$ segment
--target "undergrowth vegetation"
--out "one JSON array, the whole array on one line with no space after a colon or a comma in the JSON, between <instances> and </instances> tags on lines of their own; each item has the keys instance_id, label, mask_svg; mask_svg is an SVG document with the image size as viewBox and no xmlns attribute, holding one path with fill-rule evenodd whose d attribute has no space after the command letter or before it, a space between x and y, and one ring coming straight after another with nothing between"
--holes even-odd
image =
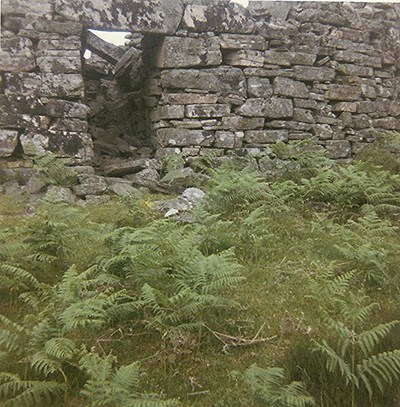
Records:
<instances>
[{"instance_id":1,"label":"undergrowth vegetation","mask_svg":"<svg viewBox=\"0 0 400 407\"><path fill-rule=\"evenodd\" d=\"M208 181L203 187L207 195L192 212L191 223L162 218L149 196L141 200L126 198L89 209L70 207L50 193L42 199L34 216L24 216L24 208L4 199L0 200L0 404L5 407L88 406L124 407L143 406L254 406L388 407L400 404L399 265L400 177L398 173L398 151L392 146L388 168L375 160L371 150L353 164L339 167L325 157L322 149L308 141L273 145L274 160L264 158L263 171L255 171L247 158L237 158L213 169L213 156L196 164ZM45 158L40 161L46 175ZM172 159L167 170L174 168Z\"/></svg>"}]
</instances>

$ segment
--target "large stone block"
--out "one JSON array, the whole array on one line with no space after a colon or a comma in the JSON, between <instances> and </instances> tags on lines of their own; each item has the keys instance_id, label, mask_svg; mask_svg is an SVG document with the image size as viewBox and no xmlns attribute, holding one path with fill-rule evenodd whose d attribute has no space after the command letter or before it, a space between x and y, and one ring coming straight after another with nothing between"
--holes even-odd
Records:
<instances>
[{"instance_id":1,"label":"large stone block","mask_svg":"<svg viewBox=\"0 0 400 407\"><path fill-rule=\"evenodd\" d=\"M331 68L321 67L296 66L294 67L294 71L295 79L303 81L332 81L335 77L335 70Z\"/></svg>"},{"instance_id":2,"label":"large stone block","mask_svg":"<svg viewBox=\"0 0 400 407\"><path fill-rule=\"evenodd\" d=\"M106 41L102 39L90 31L86 31L86 48L110 63L114 65L124 56L125 52L124 48L117 46Z\"/></svg>"},{"instance_id":3,"label":"large stone block","mask_svg":"<svg viewBox=\"0 0 400 407\"><path fill-rule=\"evenodd\" d=\"M19 72L28 72L32 70L36 67L33 48L33 44L30 39L21 37L12 37L8 38L6 37L1 39L0 58L0 71Z\"/></svg>"},{"instance_id":4,"label":"large stone block","mask_svg":"<svg viewBox=\"0 0 400 407\"><path fill-rule=\"evenodd\" d=\"M173 128L165 128L157 130L157 142L161 147L174 146L188 147L191 146L204 146L208 147L212 145L214 141L214 132L207 130L193 130Z\"/></svg>"},{"instance_id":5,"label":"large stone block","mask_svg":"<svg viewBox=\"0 0 400 407\"><path fill-rule=\"evenodd\" d=\"M275 143L278 141L288 141L288 130L251 130L245 132L245 136L244 141L247 143L255 146L268 144Z\"/></svg>"},{"instance_id":6,"label":"large stone block","mask_svg":"<svg viewBox=\"0 0 400 407\"><path fill-rule=\"evenodd\" d=\"M91 28L121 30L153 34L174 34L182 18L183 10L183 2L176 0L85 0L55 0L55 11L60 15L69 20L76 21L81 20L87 28Z\"/></svg>"},{"instance_id":7,"label":"large stone block","mask_svg":"<svg viewBox=\"0 0 400 407\"><path fill-rule=\"evenodd\" d=\"M326 93L326 98L331 100L348 101L354 101L359 99L361 95L361 89L359 86L341 85L331 84L333 85L329 85L328 91Z\"/></svg>"},{"instance_id":8,"label":"large stone block","mask_svg":"<svg viewBox=\"0 0 400 407\"><path fill-rule=\"evenodd\" d=\"M177 68L203 66L217 66L221 64L222 60L222 55L220 49L219 38L217 37L191 38L183 37L165 37L158 55L156 65L161 68Z\"/></svg>"},{"instance_id":9,"label":"large stone block","mask_svg":"<svg viewBox=\"0 0 400 407\"><path fill-rule=\"evenodd\" d=\"M262 98L249 98L237 111L238 114L245 116L265 117L273 119L284 118L289 118L293 117L293 103L291 99L275 98L266 99Z\"/></svg>"},{"instance_id":10,"label":"large stone block","mask_svg":"<svg viewBox=\"0 0 400 407\"><path fill-rule=\"evenodd\" d=\"M71 36L64 38L53 38L43 39L38 42L37 49L38 51L45 50L46 52L49 50L69 50L76 51L82 49L82 42L80 37L76 36Z\"/></svg>"},{"instance_id":11,"label":"large stone block","mask_svg":"<svg viewBox=\"0 0 400 407\"><path fill-rule=\"evenodd\" d=\"M266 50L268 44L266 40L262 36L258 35L229 34L221 34L220 37L221 49L238 49L253 50L262 51Z\"/></svg>"},{"instance_id":12,"label":"large stone block","mask_svg":"<svg viewBox=\"0 0 400 407\"><path fill-rule=\"evenodd\" d=\"M164 88L181 89L190 89L205 90L225 95L236 95L246 97L246 82L242 70L238 68L228 67L221 67L217 68L197 70L179 69L168 71L163 71L161 74L161 83Z\"/></svg>"},{"instance_id":13,"label":"large stone block","mask_svg":"<svg viewBox=\"0 0 400 407\"><path fill-rule=\"evenodd\" d=\"M17 94L21 96L26 96L31 98L44 97L83 97L84 89L84 85L82 75L78 74L59 74L55 75L51 74L22 73L18 74L5 74L5 96Z\"/></svg>"},{"instance_id":14,"label":"large stone block","mask_svg":"<svg viewBox=\"0 0 400 407\"><path fill-rule=\"evenodd\" d=\"M222 128L228 130L243 130L260 129L264 127L265 118L253 117L231 116L227 116L222 118Z\"/></svg>"},{"instance_id":15,"label":"large stone block","mask_svg":"<svg viewBox=\"0 0 400 407\"><path fill-rule=\"evenodd\" d=\"M223 59L225 64L236 66L253 67L262 67L264 64L264 57L263 53L259 51L249 50L235 50L224 53Z\"/></svg>"},{"instance_id":16,"label":"large stone block","mask_svg":"<svg viewBox=\"0 0 400 407\"><path fill-rule=\"evenodd\" d=\"M248 88L248 95L251 97L271 97L273 94L273 88L268 78L252 77L251 77L247 80Z\"/></svg>"},{"instance_id":17,"label":"large stone block","mask_svg":"<svg viewBox=\"0 0 400 407\"><path fill-rule=\"evenodd\" d=\"M248 11L242 6L235 3L224 4L223 2L219 4L200 5L192 4L187 5L183 15L182 24L184 28L192 31L203 32L211 31L225 33L246 34L253 33L255 25L252 17Z\"/></svg>"},{"instance_id":18,"label":"large stone block","mask_svg":"<svg viewBox=\"0 0 400 407\"><path fill-rule=\"evenodd\" d=\"M42 73L64 74L71 73L80 73L82 70L82 64L80 51L47 51L44 56L40 56L36 58L37 65Z\"/></svg>"},{"instance_id":19,"label":"large stone block","mask_svg":"<svg viewBox=\"0 0 400 407\"><path fill-rule=\"evenodd\" d=\"M282 96L294 97L299 98L306 98L310 95L306 85L302 82L283 77L278 77L274 79L273 84L274 94Z\"/></svg>"},{"instance_id":20,"label":"large stone block","mask_svg":"<svg viewBox=\"0 0 400 407\"><path fill-rule=\"evenodd\" d=\"M214 147L219 148L238 148L242 147L243 140L244 136L244 133L240 131L233 132L231 131L216 131L215 136L215 140Z\"/></svg>"},{"instance_id":21,"label":"large stone block","mask_svg":"<svg viewBox=\"0 0 400 407\"><path fill-rule=\"evenodd\" d=\"M16 148L18 144L18 135L19 137L18 131L12 130L10 130L0 129L0 156L1 158L5 157L9 157L12 155Z\"/></svg>"},{"instance_id":22,"label":"large stone block","mask_svg":"<svg viewBox=\"0 0 400 407\"><path fill-rule=\"evenodd\" d=\"M90 109L87 105L81 103L75 102L71 102L63 100L50 100L46 106L46 115L52 117L62 117L82 119L86 119Z\"/></svg>"},{"instance_id":23,"label":"large stone block","mask_svg":"<svg viewBox=\"0 0 400 407\"><path fill-rule=\"evenodd\" d=\"M225 104L199 104L197 105L187 105L185 108L185 113L186 117L191 118L213 118L226 116L230 114L230 106Z\"/></svg>"},{"instance_id":24,"label":"large stone block","mask_svg":"<svg viewBox=\"0 0 400 407\"><path fill-rule=\"evenodd\" d=\"M303 52L292 52L286 51L268 50L264 52L265 59L265 63L283 66L300 65L313 65L316 60L316 54L312 54Z\"/></svg>"},{"instance_id":25,"label":"large stone block","mask_svg":"<svg viewBox=\"0 0 400 407\"><path fill-rule=\"evenodd\" d=\"M332 159L347 158L351 157L351 146L349 141L345 140L328 140L326 143L326 147L328 155L328 157Z\"/></svg>"},{"instance_id":26,"label":"large stone block","mask_svg":"<svg viewBox=\"0 0 400 407\"><path fill-rule=\"evenodd\" d=\"M364 66L376 68L382 68L382 58L377 56L373 56L367 55L352 51L343 50L335 52L335 60L341 62L345 62L359 65Z\"/></svg>"}]
</instances>

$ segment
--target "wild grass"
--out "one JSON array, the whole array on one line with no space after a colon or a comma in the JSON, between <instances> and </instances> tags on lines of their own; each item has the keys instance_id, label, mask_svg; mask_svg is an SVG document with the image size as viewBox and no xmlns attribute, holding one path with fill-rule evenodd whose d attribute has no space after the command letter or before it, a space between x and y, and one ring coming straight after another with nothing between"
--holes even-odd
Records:
<instances>
[{"instance_id":1,"label":"wild grass","mask_svg":"<svg viewBox=\"0 0 400 407\"><path fill-rule=\"evenodd\" d=\"M322 151L302 141L287 146L280 144L274 147L276 159L297 170L271 174L251 170L242 159L240 166L224 165L216 169L201 167L211 178L205 186L206 198L193 212L194 223L185 224L172 220L164 220L151 201L158 197L149 196L140 200L122 199L89 209L67 206L50 195L44 198L34 216L25 216L23 210L4 199L0 201L0 404L6 406L176 406L255 406L388 407L398 405L400 368L399 341L399 220L400 178L393 170L394 152L388 171L370 160L339 168L325 158Z\"/></svg>"}]
</instances>

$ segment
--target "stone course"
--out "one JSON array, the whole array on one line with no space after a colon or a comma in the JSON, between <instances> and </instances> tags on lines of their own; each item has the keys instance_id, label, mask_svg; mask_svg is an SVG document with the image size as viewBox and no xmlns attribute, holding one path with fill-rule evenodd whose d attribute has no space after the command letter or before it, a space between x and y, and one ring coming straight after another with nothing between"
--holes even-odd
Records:
<instances>
[{"instance_id":1,"label":"stone course","mask_svg":"<svg viewBox=\"0 0 400 407\"><path fill-rule=\"evenodd\" d=\"M226 0L87 0L2 0L2 44L0 58L0 171L7 173L30 167L33 155L48 151L71 158L74 165L96 168L97 174L129 176L140 171L158 170L160 160L145 161L153 157L164 157L173 152L183 154L189 160L212 152L221 156L237 152L267 156L270 143L316 137L332 159L348 159L374 140L375 133L400 131L400 68L400 6L396 4L370 3L278 2L251 1L247 9ZM104 181L92 174L80 177L75 194L92 197L110 190ZM90 28L124 30L132 32L126 46L118 47L107 43L90 32ZM131 190L120 183L114 189L116 194ZM86 48L94 53L87 61L82 57Z\"/></svg>"}]
</instances>

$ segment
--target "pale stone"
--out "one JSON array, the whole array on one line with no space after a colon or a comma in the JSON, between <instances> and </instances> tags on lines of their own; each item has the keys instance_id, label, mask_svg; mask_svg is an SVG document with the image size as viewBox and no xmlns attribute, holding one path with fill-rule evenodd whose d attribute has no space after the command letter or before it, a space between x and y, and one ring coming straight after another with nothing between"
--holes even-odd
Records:
<instances>
[{"instance_id":1,"label":"pale stone","mask_svg":"<svg viewBox=\"0 0 400 407\"><path fill-rule=\"evenodd\" d=\"M185 107L182 105L166 105L164 106L159 106L154 110L151 112L150 119L153 121L158 121L164 119L174 119L183 118L185 115Z\"/></svg>"},{"instance_id":2,"label":"pale stone","mask_svg":"<svg viewBox=\"0 0 400 407\"><path fill-rule=\"evenodd\" d=\"M276 98L267 99L259 98L250 98L238 109L237 113L246 116L266 117L274 119L281 118L289 118L293 116L293 104L292 100L288 99Z\"/></svg>"},{"instance_id":3,"label":"pale stone","mask_svg":"<svg viewBox=\"0 0 400 407\"><path fill-rule=\"evenodd\" d=\"M273 92L273 88L268 78L251 77L247 80L248 88L248 93L249 97L268 97L272 96Z\"/></svg>"},{"instance_id":4,"label":"pale stone","mask_svg":"<svg viewBox=\"0 0 400 407\"><path fill-rule=\"evenodd\" d=\"M254 21L249 12L241 5L234 3L222 4L197 5L193 4L186 5L182 21L182 26L186 29L198 32L206 32L208 31L226 33L245 34L254 32Z\"/></svg>"},{"instance_id":5,"label":"pale stone","mask_svg":"<svg viewBox=\"0 0 400 407\"><path fill-rule=\"evenodd\" d=\"M253 35L231 34L220 34L221 49L240 49L251 50L264 51L267 47L267 42L262 36L258 35Z\"/></svg>"},{"instance_id":6,"label":"pale stone","mask_svg":"<svg viewBox=\"0 0 400 407\"><path fill-rule=\"evenodd\" d=\"M9 157L12 155L16 148L18 144L18 135L19 137L18 131L14 130L10 130L0 129L0 157Z\"/></svg>"},{"instance_id":7,"label":"pale stone","mask_svg":"<svg viewBox=\"0 0 400 407\"><path fill-rule=\"evenodd\" d=\"M360 99L361 93L361 89L359 86L341 85L329 85L328 91L326 93L326 98L332 100L351 101Z\"/></svg>"},{"instance_id":8,"label":"pale stone","mask_svg":"<svg viewBox=\"0 0 400 407\"><path fill-rule=\"evenodd\" d=\"M215 140L214 147L219 148L240 148L242 145L244 134L243 132L221 131L217 131L215 134Z\"/></svg>"},{"instance_id":9,"label":"pale stone","mask_svg":"<svg viewBox=\"0 0 400 407\"><path fill-rule=\"evenodd\" d=\"M218 99L217 95L209 94L187 93L164 93L161 99L162 103L167 104L187 105L188 104L213 104L217 103Z\"/></svg>"},{"instance_id":10,"label":"pale stone","mask_svg":"<svg viewBox=\"0 0 400 407\"><path fill-rule=\"evenodd\" d=\"M328 157L332 159L347 158L351 157L351 146L349 141L345 140L328 140L326 143L326 148L328 153Z\"/></svg>"},{"instance_id":11,"label":"pale stone","mask_svg":"<svg viewBox=\"0 0 400 407\"><path fill-rule=\"evenodd\" d=\"M101 195L106 193L108 189L107 183L105 181L103 177L94 175L90 176L83 175L79 175L78 177L80 184L74 186L73 189L74 193L78 196L95 195Z\"/></svg>"},{"instance_id":12,"label":"pale stone","mask_svg":"<svg viewBox=\"0 0 400 407\"><path fill-rule=\"evenodd\" d=\"M242 130L259 129L264 127L265 118L253 117L231 116L227 116L222 118L222 128L228 130Z\"/></svg>"},{"instance_id":13,"label":"pale stone","mask_svg":"<svg viewBox=\"0 0 400 407\"><path fill-rule=\"evenodd\" d=\"M27 72L33 70L36 66L34 55L33 44L31 40L27 38L17 37L13 37L9 38L1 38L0 57L0 70L12 72Z\"/></svg>"},{"instance_id":14,"label":"pale stone","mask_svg":"<svg viewBox=\"0 0 400 407\"><path fill-rule=\"evenodd\" d=\"M236 66L253 67L262 67L264 64L264 57L263 53L259 51L249 50L234 50L236 51L231 51L224 53L224 63L230 65Z\"/></svg>"},{"instance_id":15,"label":"pale stone","mask_svg":"<svg viewBox=\"0 0 400 407\"><path fill-rule=\"evenodd\" d=\"M211 146L214 141L214 132L206 130L192 130L173 128L165 128L157 130L157 141L161 147L172 146Z\"/></svg>"},{"instance_id":16,"label":"pale stone","mask_svg":"<svg viewBox=\"0 0 400 407\"><path fill-rule=\"evenodd\" d=\"M283 77L278 77L274 79L273 84L274 94L282 96L286 96L300 98L306 98L310 95L306 85L302 82Z\"/></svg>"},{"instance_id":17,"label":"pale stone","mask_svg":"<svg viewBox=\"0 0 400 407\"><path fill-rule=\"evenodd\" d=\"M230 114L230 106L225 104L200 104L198 105L186 105L185 109L185 113L186 117L191 118L207 118L222 117Z\"/></svg>"},{"instance_id":18,"label":"pale stone","mask_svg":"<svg viewBox=\"0 0 400 407\"><path fill-rule=\"evenodd\" d=\"M83 2L80 0L55 0L55 11L66 19L76 21L81 20L86 27L102 29L123 30L151 34L174 34L177 29L182 17L183 11L183 6L182 1L170 0L87 0Z\"/></svg>"},{"instance_id":19,"label":"pale stone","mask_svg":"<svg viewBox=\"0 0 400 407\"><path fill-rule=\"evenodd\" d=\"M218 37L193 38L177 37L165 37L160 50L157 56L156 66L163 68L177 68L203 66L217 66L221 64L222 60L222 55L220 49L219 41Z\"/></svg>"},{"instance_id":20,"label":"pale stone","mask_svg":"<svg viewBox=\"0 0 400 407\"><path fill-rule=\"evenodd\" d=\"M219 68L196 70L184 69L166 70L161 73L161 83L164 88L181 89L192 89L205 90L226 95L233 94L246 97L246 84L242 69L230 67L219 67Z\"/></svg>"},{"instance_id":21,"label":"pale stone","mask_svg":"<svg viewBox=\"0 0 400 407\"><path fill-rule=\"evenodd\" d=\"M308 81L332 81L335 77L335 70L331 68L318 67L294 66L294 75L297 80Z\"/></svg>"},{"instance_id":22,"label":"pale stone","mask_svg":"<svg viewBox=\"0 0 400 407\"><path fill-rule=\"evenodd\" d=\"M245 136L244 141L249 144L256 145L261 145L275 143L278 141L288 141L288 130L250 130L245 132Z\"/></svg>"}]
</instances>

